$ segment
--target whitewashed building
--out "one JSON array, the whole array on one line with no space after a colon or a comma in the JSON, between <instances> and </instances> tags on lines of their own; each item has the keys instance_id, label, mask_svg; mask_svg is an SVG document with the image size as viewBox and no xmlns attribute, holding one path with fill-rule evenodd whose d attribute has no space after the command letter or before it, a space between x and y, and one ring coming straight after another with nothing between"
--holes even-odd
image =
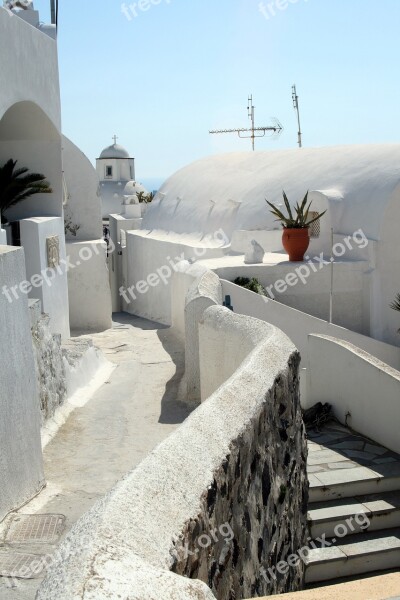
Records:
<instances>
[{"instance_id":1,"label":"whitewashed building","mask_svg":"<svg viewBox=\"0 0 400 600\"><path fill-rule=\"evenodd\" d=\"M41 401L44 397L50 403L46 380L53 378L54 390L65 390L66 367L61 354L61 344L69 339L71 326L83 330L99 330L109 328L111 321L111 305L106 262L106 245L102 238L101 210L96 172L84 155L61 132L61 111L56 33L55 25L43 25L32 3L26 2L26 9L0 8L0 166L10 159L17 160L17 168L23 167L32 172L42 173L50 183L52 193L34 195L6 211L5 216L9 223L0 233L0 333L2 341L0 348L1 389L0 394L0 478L2 482L0 497L0 522L10 510L18 508L40 491L44 484L41 441ZM34 330L40 320L43 336L34 339ZM38 371L38 355L43 359L43 374ZM93 366L96 371L97 352L92 348Z\"/></svg>"},{"instance_id":2,"label":"whitewashed building","mask_svg":"<svg viewBox=\"0 0 400 600\"><path fill-rule=\"evenodd\" d=\"M294 265L289 263L281 243L281 225L274 220L264 199L283 205L282 192L284 188L292 204L302 200L308 189L313 211L327 211L312 234L308 257L314 264L306 283L272 290L274 298L287 305L328 321L330 314L331 267L320 268L321 257L329 262L332 251L332 229L334 258L333 295L333 322L383 341L399 345L399 317L389 306L400 289L400 255L398 251L396 229L400 219L400 146L395 144L366 146L347 146L270 152L236 153L207 157L183 168L166 181L145 215L140 231L128 232L126 236L127 272L127 288L164 265L166 256L175 256L182 251L186 259L200 260L195 248L203 248L200 262L232 282L237 276L256 277L267 287L284 278ZM165 286L133 298L124 306L127 311L171 323L171 304ZM254 239L267 251L263 264L249 265L244 260ZM214 236L223 230L224 243Z\"/></svg>"},{"instance_id":3,"label":"whitewashed building","mask_svg":"<svg viewBox=\"0 0 400 600\"><path fill-rule=\"evenodd\" d=\"M135 160L123 146L117 144L117 137L114 135L114 144L105 148L96 160L96 168L100 183L100 192L102 203L102 216L107 220L110 214L121 214L124 210L123 206L127 199L141 192L147 193L146 188L135 180Z\"/></svg>"}]
</instances>

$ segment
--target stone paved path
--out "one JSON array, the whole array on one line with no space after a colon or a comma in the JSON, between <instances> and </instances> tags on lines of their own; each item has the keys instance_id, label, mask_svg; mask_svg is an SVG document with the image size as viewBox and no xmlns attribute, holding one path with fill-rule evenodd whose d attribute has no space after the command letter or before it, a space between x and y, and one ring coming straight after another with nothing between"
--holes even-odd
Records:
<instances>
[{"instance_id":1,"label":"stone paved path","mask_svg":"<svg viewBox=\"0 0 400 600\"><path fill-rule=\"evenodd\" d=\"M108 359L117 365L108 382L101 387L87 405L73 413L44 451L45 471L48 486L36 499L22 509L19 513L61 514L66 516L64 536L75 522L126 473L136 466L154 447L173 431L188 415L187 407L176 400L183 371L183 350L168 328L125 314L114 316L113 330L91 336L96 345L101 348ZM0 577L0 600L33 600L41 578L30 580L18 580L16 587L10 588L8 581ZM57 545L32 543L12 544L9 539L5 544L6 527L0 528L0 558L12 552L45 555L54 553ZM7 526L15 515L11 515L5 524Z\"/></svg>"}]
</instances>

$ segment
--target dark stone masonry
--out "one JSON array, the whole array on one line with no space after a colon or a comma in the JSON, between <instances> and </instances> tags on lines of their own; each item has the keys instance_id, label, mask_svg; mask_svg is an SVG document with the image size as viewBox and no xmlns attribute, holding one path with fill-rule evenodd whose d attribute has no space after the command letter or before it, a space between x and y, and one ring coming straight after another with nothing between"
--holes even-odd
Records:
<instances>
[{"instance_id":1,"label":"dark stone masonry","mask_svg":"<svg viewBox=\"0 0 400 600\"><path fill-rule=\"evenodd\" d=\"M184 576L204 581L219 600L235 600L299 590L304 584L304 566L301 561L295 566L281 564L279 573L276 567L306 545L307 537L307 523L308 483L306 473L307 447L300 405L298 372L299 356L295 352L290 360L287 372L276 379L274 386L266 398L260 413L247 423L240 436L232 442L230 452L215 474L214 479L203 499L203 510L197 519L189 522L176 549L173 571Z\"/></svg>"}]
</instances>

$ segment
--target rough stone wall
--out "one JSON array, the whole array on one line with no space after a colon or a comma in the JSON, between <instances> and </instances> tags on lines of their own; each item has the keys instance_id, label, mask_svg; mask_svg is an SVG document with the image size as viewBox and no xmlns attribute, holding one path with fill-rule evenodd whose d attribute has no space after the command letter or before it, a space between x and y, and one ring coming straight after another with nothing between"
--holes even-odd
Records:
<instances>
[{"instance_id":1,"label":"rough stone wall","mask_svg":"<svg viewBox=\"0 0 400 600\"><path fill-rule=\"evenodd\" d=\"M276 580L267 570L272 568L274 573L277 564L295 553L305 545L308 484L306 473L306 442L299 401L299 384L298 375L299 357L296 353L290 360L287 372L277 378L273 388L268 394L260 412L254 416L239 437L232 441L230 452L216 473L213 481L202 501L204 506L201 515L188 523L177 551L176 560L173 569L176 573L206 582L218 600L236 600L300 590L304 581L304 566L301 562L296 568L289 568L287 574L276 573ZM228 544L219 531L219 526L228 522L233 532L233 538ZM205 549L200 546L213 531L218 541Z\"/></svg>"},{"instance_id":2,"label":"rough stone wall","mask_svg":"<svg viewBox=\"0 0 400 600\"><path fill-rule=\"evenodd\" d=\"M32 326L32 337L33 343L37 377L39 386L39 396L42 424L47 420L53 416L57 408L63 404L67 395L66 377L61 346L61 336L56 334L52 334L49 327L50 317L43 313Z\"/></svg>"}]
</instances>

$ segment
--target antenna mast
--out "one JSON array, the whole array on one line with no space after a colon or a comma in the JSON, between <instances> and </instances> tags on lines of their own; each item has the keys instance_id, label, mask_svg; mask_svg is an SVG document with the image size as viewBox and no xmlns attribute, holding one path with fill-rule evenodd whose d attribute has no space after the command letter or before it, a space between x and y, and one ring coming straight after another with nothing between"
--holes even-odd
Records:
<instances>
[{"instance_id":1,"label":"antenna mast","mask_svg":"<svg viewBox=\"0 0 400 600\"><path fill-rule=\"evenodd\" d=\"M252 146L252 150L255 151L255 138L261 137L265 137L266 133L270 131L278 137L284 128L277 119L272 119L275 121L274 125L263 127L255 127L255 107L253 104L253 97L251 94L248 99L248 104L247 108L248 112L248 116L251 121L251 128L226 129L224 130L210 130L209 134L216 134L237 133L241 139L251 139ZM251 135L244 135L249 133Z\"/></svg>"},{"instance_id":2,"label":"antenna mast","mask_svg":"<svg viewBox=\"0 0 400 600\"><path fill-rule=\"evenodd\" d=\"M248 99L248 117L250 118L251 122L251 134L252 146L252 150L255 151L255 107L253 104L253 98L251 94Z\"/></svg>"},{"instance_id":3,"label":"antenna mast","mask_svg":"<svg viewBox=\"0 0 400 600\"><path fill-rule=\"evenodd\" d=\"M295 109L297 113L298 125L298 142L299 148L302 148L302 135L300 119L299 100L299 98L297 94L296 85L292 85L292 96L294 109Z\"/></svg>"}]
</instances>

